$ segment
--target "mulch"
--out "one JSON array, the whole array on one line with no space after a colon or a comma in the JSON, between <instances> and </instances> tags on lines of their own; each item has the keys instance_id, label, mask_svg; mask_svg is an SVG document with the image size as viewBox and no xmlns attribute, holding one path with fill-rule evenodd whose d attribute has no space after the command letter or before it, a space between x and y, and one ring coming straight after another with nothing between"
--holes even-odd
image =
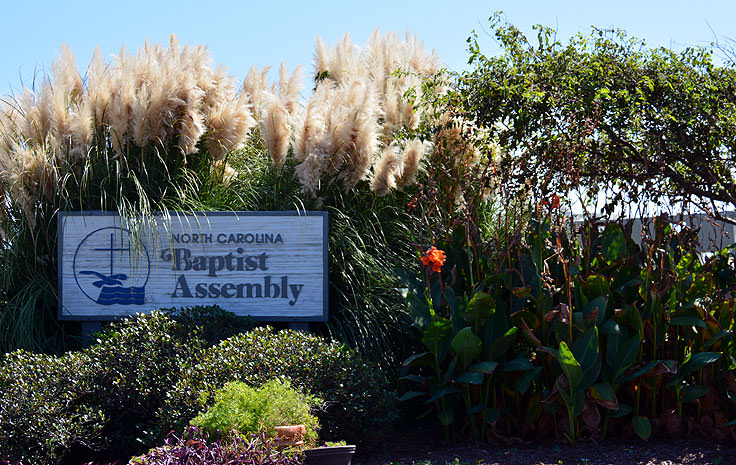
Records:
<instances>
[{"instance_id":1,"label":"mulch","mask_svg":"<svg viewBox=\"0 0 736 465\"><path fill-rule=\"evenodd\" d=\"M547 443L543 445L529 443L504 446L484 443L449 443L435 433L420 429L415 431L409 430L377 440L366 439L364 443L358 443L356 453L352 461L352 465L382 465L386 464L421 465L430 461L435 465L453 464L460 465L693 465L736 465L736 443L719 444L705 439L652 439L648 441L613 439L603 441L581 440L573 446L566 443Z\"/></svg>"},{"instance_id":2,"label":"mulch","mask_svg":"<svg viewBox=\"0 0 736 465\"><path fill-rule=\"evenodd\" d=\"M579 443L574 446L567 445L506 447L482 445L438 446L430 443L412 450L408 448L382 451L373 450L367 453L356 452L352 465L419 464L430 461L436 465L459 463L477 465L609 465L736 465L736 447L720 445L696 440L677 441L635 442L608 441L600 443Z\"/></svg>"}]
</instances>

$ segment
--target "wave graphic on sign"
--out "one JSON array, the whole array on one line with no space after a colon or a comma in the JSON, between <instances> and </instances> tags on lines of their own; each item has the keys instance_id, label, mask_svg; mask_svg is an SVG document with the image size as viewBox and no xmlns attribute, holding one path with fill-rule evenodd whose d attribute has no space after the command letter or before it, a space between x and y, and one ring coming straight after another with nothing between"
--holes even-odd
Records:
<instances>
[{"instance_id":1,"label":"wave graphic on sign","mask_svg":"<svg viewBox=\"0 0 736 465\"><path fill-rule=\"evenodd\" d=\"M103 286L96 302L101 305L111 305L115 304L128 305L143 305L145 298L145 287L130 287L126 288L121 286L114 287L108 286Z\"/></svg>"},{"instance_id":2,"label":"wave graphic on sign","mask_svg":"<svg viewBox=\"0 0 736 465\"><path fill-rule=\"evenodd\" d=\"M79 274L89 275L94 275L100 279L92 283L96 287L102 288L96 302L101 305L111 305L115 304L128 305L140 305L144 303L145 297L145 287L138 287L134 286L128 287L124 287L122 281L127 280L127 275L120 273L107 276L96 271L87 270L78 272Z\"/></svg>"}]
</instances>

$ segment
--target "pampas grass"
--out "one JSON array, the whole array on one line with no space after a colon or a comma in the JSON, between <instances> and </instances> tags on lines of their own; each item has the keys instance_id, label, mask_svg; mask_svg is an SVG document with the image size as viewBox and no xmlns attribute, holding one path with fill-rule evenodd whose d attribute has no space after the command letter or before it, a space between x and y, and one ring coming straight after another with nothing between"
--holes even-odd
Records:
<instances>
[{"instance_id":1,"label":"pampas grass","mask_svg":"<svg viewBox=\"0 0 736 465\"><path fill-rule=\"evenodd\" d=\"M289 113L286 105L282 98L275 94L267 93L263 97L264 102L261 117L261 134L266 144L274 166L277 170L281 170L285 162L291 134L291 127L289 123Z\"/></svg>"},{"instance_id":2,"label":"pampas grass","mask_svg":"<svg viewBox=\"0 0 736 465\"><path fill-rule=\"evenodd\" d=\"M82 77L70 49L63 47L49 77L40 79L38 87L2 100L0 109L0 254L5 265L0 275L1 323L12 331L0 332L0 349L59 350L61 329L56 319L56 297L48 282L55 282L56 220L59 211L87 209L116 211L127 217L146 217L156 210L202 210L327 209L331 217L330 270L332 319L324 331L395 367L403 341L399 337L412 320L404 313L395 311L403 301L395 290L399 285L393 274L394 267L412 264L412 249L400 239L408 237L407 192L393 190L408 188L421 170L426 147L416 138L418 123L425 115L419 102L421 80L439 70L439 60L414 37L375 32L365 47L356 46L347 35L332 48L317 38L313 91L302 97L300 66L290 72L283 63L271 82L268 68L251 68L241 84L223 68L214 68L206 47L182 45L173 36L167 45L147 44L133 53L123 48L108 61L97 48ZM29 311L24 295L33 295L40 308ZM21 339L22 328L32 328L33 338Z\"/></svg>"},{"instance_id":3,"label":"pampas grass","mask_svg":"<svg viewBox=\"0 0 736 465\"><path fill-rule=\"evenodd\" d=\"M376 193L379 197L385 196L390 190L396 187L396 180L397 174L401 172L402 166L401 160L396 152L396 147L392 145L386 149L376 164L374 171L374 178L371 184L371 190Z\"/></svg>"},{"instance_id":4,"label":"pampas grass","mask_svg":"<svg viewBox=\"0 0 736 465\"><path fill-rule=\"evenodd\" d=\"M401 173L396 180L397 187L401 188L414 183L417 175L421 168L421 162L427 149L426 145L419 139L412 139L406 143L402 155L402 166Z\"/></svg>"},{"instance_id":5,"label":"pampas grass","mask_svg":"<svg viewBox=\"0 0 736 465\"><path fill-rule=\"evenodd\" d=\"M393 33L382 35L377 29L371 36L366 47L362 50L352 42L348 33L332 50L318 36L314 60L317 87L305 106L307 110L297 131L294 153L296 159L303 163L311 153L318 150L327 156L326 174L339 180L345 189L355 188L359 183L372 177L374 185L384 194L397 185L392 177L385 177L385 163L380 165L379 153L396 140L398 132L417 130L421 115L421 107L418 103L421 96L421 83L423 78L436 74L440 68L440 62L435 53L428 54L417 38L407 34L403 40ZM316 195L314 182L303 190L311 195ZM415 174L422 157L418 157L412 161L417 163L412 169ZM403 177L401 186L407 185L414 177ZM376 186L377 178L386 182ZM414 94L413 98L407 99L406 94Z\"/></svg>"},{"instance_id":6,"label":"pampas grass","mask_svg":"<svg viewBox=\"0 0 736 465\"><path fill-rule=\"evenodd\" d=\"M70 49L64 45L52 69L52 77L41 79L38 89L25 89L18 97L10 97L0 120L0 164L5 187L22 204L30 205L43 196L42 189L66 191L65 187L44 183L21 182L17 180L48 178L32 171L57 172L57 181L75 179L78 185L88 185L91 170L84 167L92 159L116 160L116 176L145 176L150 183L154 174L165 177L154 182L167 184L195 156L218 160L243 147L249 137L262 137L274 166L280 171L291 152L296 163L309 163L296 171L305 193L317 196L321 185L337 180L347 190L355 188L363 181L381 179L383 165L375 166L380 154L396 139L398 131L416 129L421 110L416 99L404 98L410 88L418 96L420 79L439 70L439 61L434 53L427 53L417 38L407 34L403 40L393 33L383 35L376 29L364 49L354 45L348 33L331 49L318 36L315 55L316 87L305 102L300 95L301 67L290 74L282 62L276 84L268 81L269 68L251 69L240 87L224 68L213 68L206 46L181 46L173 35L168 46L147 43L133 55L124 48L106 64L99 49L95 50L83 80ZM414 177L401 175L398 186L406 186ZM413 157L410 172L416 172L421 157Z\"/></svg>"},{"instance_id":7,"label":"pampas grass","mask_svg":"<svg viewBox=\"0 0 736 465\"><path fill-rule=\"evenodd\" d=\"M47 172L58 172L57 181L75 184L80 188L91 185L91 160L114 161L115 168L107 173L121 178L114 185L129 181L144 184L133 189L137 194L156 193L149 204L155 204L165 192L174 192L165 186L175 181L195 155L199 159L220 160L228 153L242 147L257 123L253 116L251 98L239 89L235 79L228 75L224 68L213 68L206 47L181 46L173 35L167 47L147 43L133 55L122 48L109 64L104 63L99 49L95 51L87 69L86 83L78 72L72 52L65 45L52 68L52 77L42 79L38 92L26 88L18 98L9 97L10 107L4 109L0 131L0 162L5 192L13 192L13 198L23 205L31 205L44 195L60 194L68 191L69 186L17 181L21 179L48 179ZM105 194L109 198L96 208L117 208L122 200L119 192ZM294 83L287 79L284 93L293 99ZM280 158L285 154L284 141L280 141ZM283 133L284 123L277 127Z\"/></svg>"}]
</instances>

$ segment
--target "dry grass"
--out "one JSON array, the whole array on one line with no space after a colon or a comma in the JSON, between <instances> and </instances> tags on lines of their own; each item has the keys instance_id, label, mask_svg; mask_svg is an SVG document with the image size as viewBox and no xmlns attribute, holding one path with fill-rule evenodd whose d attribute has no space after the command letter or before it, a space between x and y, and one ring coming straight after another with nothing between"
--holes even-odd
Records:
<instances>
[{"instance_id":1,"label":"dry grass","mask_svg":"<svg viewBox=\"0 0 736 465\"><path fill-rule=\"evenodd\" d=\"M315 58L316 89L303 101L301 97L301 67L290 74L282 63L277 83L268 83L268 69L251 69L240 87L224 68L214 68L205 46L181 46L173 35L167 47L148 43L134 54L123 49L107 64L97 49L82 78L70 49L64 46L48 77L35 89L24 89L20 95L8 97L0 112L0 193L22 208L33 225L33 209L42 198L50 199L65 190L63 185L68 176L83 177L85 161L100 155L120 162L121 170L135 172L140 177L147 169L148 157L154 154L164 166L187 165L191 156L204 153L212 162L219 161L254 137L261 137L275 167L281 169L291 154L299 165L295 168L305 194L316 195L322 183L337 180L348 190L365 180L378 195L384 195L398 183L403 186L412 181L421 160L420 142L412 142L405 152L391 147L399 131L416 129L422 113L418 104L421 80L438 72L441 63L434 53L428 53L415 36L381 35L377 29L363 49L356 46L347 35L331 50L318 37ZM405 158L408 169L402 174ZM412 98L405 96L412 89Z\"/></svg>"}]
</instances>

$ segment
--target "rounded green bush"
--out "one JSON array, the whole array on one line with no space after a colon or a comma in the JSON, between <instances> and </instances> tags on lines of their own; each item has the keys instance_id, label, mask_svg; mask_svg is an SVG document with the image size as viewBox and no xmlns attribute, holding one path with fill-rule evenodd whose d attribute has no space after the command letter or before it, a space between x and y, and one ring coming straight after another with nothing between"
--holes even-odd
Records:
<instances>
[{"instance_id":1,"label":"rounded green bush","mask_svg":"<svg viewBox=\"0 0 736 465\"><path fill-rule=\"evenodd\" d=\"M310 395L303 394L292 388L288 380L274 379L255 389L242 382L229 382L215 393L213 405L193 419L191 424L200 427L211 436L236 432L243 435L256 434L262 431L268 436L275 436L275 426L304 424L306 428L305 442L312 445L316 442L319 423L317 417L311 414L312 410L321 404L320 400Z\"/></svg>"},{"instance_id":2,"label":"rounded green bush","mask_svg":"<svg viewBox=\"0 0 736 465\"><path fill-rule=\"evenodd\" d=\"M330 342L306 332L286 330L276 331L266 326L232 337L206 350L193 366L186 368L187 374L170 393L159 419L175 430L183 428L201 408L213 405L215 392L230 381L240 381L250 386L260 386L274 378L288 379L294 388L323 399L325 407L317 413L321 426L322 439L349 439L359 437L367 427L374 431L384 429L397 417L395 394L386 376L374 365L368 364L355 352L340 343Z\"/></svg>"},{"instance_id":3,"label":"rounded green bush","mask_svg":"<svg viewBox=\"0 0 736 465\"><path fill-rule=\"evenodd\" d=\"M326 407L317 413L322 426L320 433L324 438L351 439L368 426L374 431L396 418L395 397L385 376L373 366L367 364L354 352L339 343L329 342L308 333L260 328L231 337L210 347L220 335L231 331L223 325L201 327L210 309L201 309L184 318L175 319L161 312L136 316L112 324L97 335L95 344L85 349L58 356L32 354L21 350L0 357L0 460L28 463L58 463L72 457L81 461L112 461L138 454L159 443L172 431L180 431L201 411L216 402L215 392L231 381L238 381L257 388L275 378L287 379L295 390L323 399ZM230 317L213 310L224 321Z\"/></svg>"},{"instance_id":4,"label":"rounded green bush","mask_svg":"<svg viewBox=\"0 0 736 465\"><path fill-rule=\"evenodd\" d=\"M177 336L176 322L158 311L148 315L141 315L114 323L97 335L96 343L88 348L58 356L40 355L17 351L4 356L0 365L0 458L33 463L56 463L66 457L85 459L113 459L140 452L161 440L170 430L156 430L157 413L167 394L182 376L186 361L201 350L197 339L185 341Z\"/></svg>"}]
</instances>

